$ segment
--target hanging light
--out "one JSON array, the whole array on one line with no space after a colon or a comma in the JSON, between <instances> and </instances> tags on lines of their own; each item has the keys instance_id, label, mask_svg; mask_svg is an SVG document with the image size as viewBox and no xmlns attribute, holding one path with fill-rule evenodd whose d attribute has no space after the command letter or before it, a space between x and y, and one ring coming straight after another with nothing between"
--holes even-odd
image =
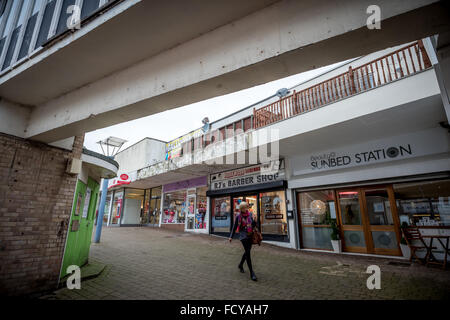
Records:
<instances>
[{"instance_id":1,"label":"hanging light","mask_svg":"<svg viewBox=\"0 0 450 320\"><path fill-rule=\"evenodd\" d=\"M325 213L326 209L326 205L323 201L319 200L315 200L310 203L310 208L312 213L316 215L321 215Z\"/></svg>"}]
</instances>

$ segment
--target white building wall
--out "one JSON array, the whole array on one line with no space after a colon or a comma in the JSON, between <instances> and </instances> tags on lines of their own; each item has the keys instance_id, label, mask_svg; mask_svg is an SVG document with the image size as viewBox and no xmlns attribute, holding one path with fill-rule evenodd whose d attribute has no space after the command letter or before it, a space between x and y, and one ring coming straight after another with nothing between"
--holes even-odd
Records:
<instances>
[{"instance_id":1,"label":"white building wall","mask_svg":"<svg viewBox=\"0 0 450 320\"><path fill-rule=\"evenodd\" d=\"M146 138L120 152L116 155L114 159L119 163L119 172L128 174L137 170L143 168L150 166L156 163L164 160L165 154L165 142L157 140L150 138Z\"/></svg>"}]
</instances>

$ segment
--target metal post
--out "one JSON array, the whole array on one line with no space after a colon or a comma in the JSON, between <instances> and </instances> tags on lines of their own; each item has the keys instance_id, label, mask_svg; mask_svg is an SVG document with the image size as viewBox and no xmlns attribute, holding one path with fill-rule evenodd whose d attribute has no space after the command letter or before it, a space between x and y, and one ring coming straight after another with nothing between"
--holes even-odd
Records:
<instances>
[{"instance_id":1,"label":"metal post","mask_svg":"<svg viewBox=\"0 0 450 320\"><path fill-rule=\"evenodd\" d=\"M99 244L100 240L102 227L104 211L107 195L108 183L108 179L103 179L102 192L100 204L98 212L97 222L95 235L94 242Z\"/></svg>"}]
</instances>

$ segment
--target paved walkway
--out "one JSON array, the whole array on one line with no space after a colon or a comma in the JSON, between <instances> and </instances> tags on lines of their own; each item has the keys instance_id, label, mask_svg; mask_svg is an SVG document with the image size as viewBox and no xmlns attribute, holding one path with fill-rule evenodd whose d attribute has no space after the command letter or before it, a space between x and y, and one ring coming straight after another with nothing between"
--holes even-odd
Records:
<instances>
[{"instance_id":1,"label":"paved walkway","mask_svg":"<svg viewBox=\"0 0 450 320\"><path fill-rule=\"evenodd\" d=\"M252 253L255 271L259 279L258 283L250 281L247 268L245 274L241 274L237 268L242 252L240 241L229 242L225 239L207 235L198 235L143 227L141 228L104 228L102 234L102 242L91 246L90 259L109 265L101 275L94 279L82 281L81 290L60 289L53 294L41 297L45 299L450 299L450 271L424 267L416 264L409 266L392 265L385 259L337 255L333 254L304 252L267 245L255 246ZM381 267L381 290L367 290L366 281L369 275L365 273L366 267L375 263Z\"/></svg>"}]
</instances>

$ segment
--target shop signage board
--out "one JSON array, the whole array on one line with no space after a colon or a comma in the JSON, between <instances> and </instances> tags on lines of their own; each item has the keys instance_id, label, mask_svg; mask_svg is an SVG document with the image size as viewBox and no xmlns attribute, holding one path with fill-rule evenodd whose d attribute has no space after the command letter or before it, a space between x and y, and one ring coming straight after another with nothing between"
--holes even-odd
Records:
<instances>
[{"instance_id":1,"label":"shop signage board","mask_svg":"<svg viewBox=\"0 0 450 320\"><path fill-rule=\"evenodd\" d=\"M444 153L450 151L448 134L441 128L435 128L418 132L391 137L386 139L374 140L365 143L346 146L297 157L293 157L291 163L294 175L301 175L348 168L352 167L376 164L436 154Z\"/></svg>"},{"instance_id":2,"label":"shop signage board","mask_svg":"<svg viewBox=\"0 0 450 320\"><path fill-rule=\"evenodd\" d=\"M284 178L284 170L280 170L280 161L276 161L265 164L262 164L228 171L211 175L210 190L220 190L236 188L240 187L260 184L283 180Z\"/></svg>"},{"instance_id":3,"label":"shop signage board","mask_svg":"<svg viewBox=\"0 0 450 320\"><path fill-rule=\"evenodd\" d=\"M122 185L129 185L132 181L136 180L137 176L137 171L129 174L121 173L117 178L111 179L108 182L108 189Z\"/></svg>"},{"instance_id":4,"label":"shop signage board","mask_svg":"<svg viewBox=\"0 0 450 320\"><path fill-rule=\"evenodd\" d=\"M167 143L166 144L166 155L165 159L167 160L179 157L181 153L181 148L182 144L192 139L194 139L202 135L205 132L201 129L197 129L189 133L178 138Z\"/></svg>"}]
</instances>

